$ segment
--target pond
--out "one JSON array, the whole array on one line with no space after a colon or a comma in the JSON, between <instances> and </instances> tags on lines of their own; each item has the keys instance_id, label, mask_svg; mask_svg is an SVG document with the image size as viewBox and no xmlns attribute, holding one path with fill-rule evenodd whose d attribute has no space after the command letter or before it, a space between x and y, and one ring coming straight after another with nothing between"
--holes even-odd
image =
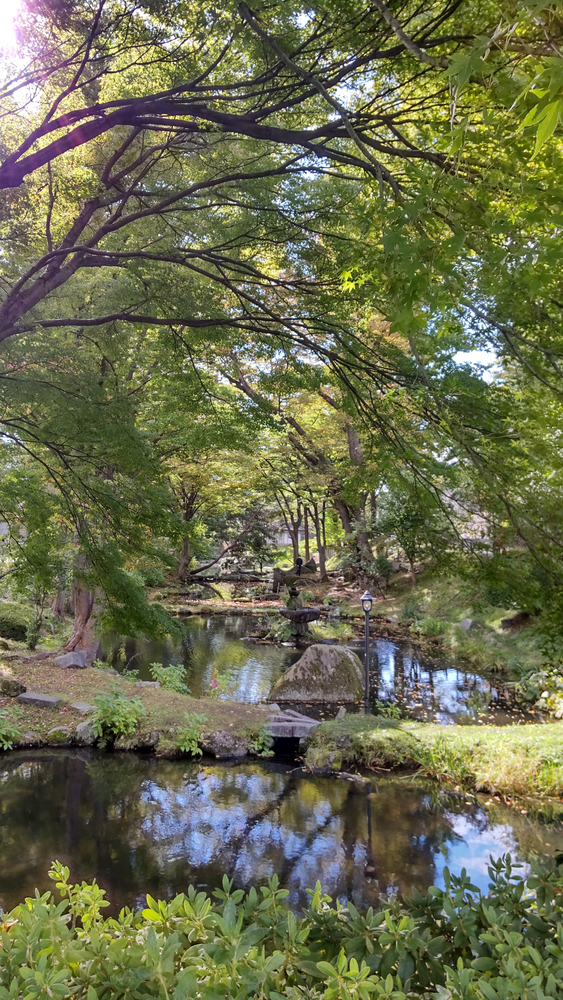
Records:
<instances>
[{"instance_id":1,"label":"pond","mask_svg":"<svg viewBox=\"0 0 563 1000\"><path fill-rule=\"evenodd\" d=\"M183 664L186 672L186 683L195 697L201 697L218 689L223 697L242 702L260 702L267 699L272 686L279 676L302 655L302 650L279 644L256 643L247 639L256 631L258 620L248 615L215 615L208 617L191 616L185 619L186 635L183 641L156 642L149 640L122 639L114 635L105 636L101 656L118 671L137 668L141 679L150 680L150 662ZM396 642L374 638L371 643L370 682L372 706L375 710L377 701L393 702L405 707L417 719L444 723L465 722L504 724L522 720L525 716L515 709L507 692L484 676L443 661L426 657L410 642ZM348 643L364 660L363 644L354 640Z\"/></svg>"},{"instance_id":2,"label":"pond","mask_svg":"<svg viewBox=\"0 0 563 1000\"><path fill-rule=\"evenodd\" d=\"M166 899L194 884L207 890L218 886L225 871L240 888L263 883L275 873L289 890L290 905L299 909L318 878L330 895L366 908L384 893L404 893L442 883L445 864L456 873L464 866L475 883L486 890L488 859L509 852L526 866L532 856L548 858L563 850L563 829L560 823L544 824L498 802L485 807L485 799L441 791L438 784L412 777L381 780L372 776L367 785L340 779L307 775L282 762L200 763L159 759L148 755L108 754L84 750L17 751L1 759L0 867L0 904L6 911L37 887L42 891L50 887L47 871L53 858L68 864L75 880L96 878L108 893L114 914L123 905L142 906L146 892Z\"/></svg>"}]
</instances>

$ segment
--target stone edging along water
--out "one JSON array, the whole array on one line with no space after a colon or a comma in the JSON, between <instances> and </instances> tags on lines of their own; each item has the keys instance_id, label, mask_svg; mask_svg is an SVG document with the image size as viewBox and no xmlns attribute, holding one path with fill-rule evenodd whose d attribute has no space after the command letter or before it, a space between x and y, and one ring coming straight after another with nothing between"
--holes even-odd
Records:
<instances>
[{"instance_id":1,"label":"stone edging along water","mask_svg":"<svg viewBox=\"0 0 563 1000\"><path fill-rule=\"evenodd\" d=\"M348 714L344 719L322 723L309 737L305 766L339 771L343 768L373 768L385 773L418 769L438 779L492 794L563 798L563 722L502 726L439 725ZM147 710L146 724L131 736L116 740L114 749L154 751L164 756L182 756L177 747L176 731L185 714L208 713L202 749L215 757L243 757L256 752L255 741L271 711L267 706L197 700L191 697L149 687L138 689L131 682L98 669L70 670L55 666L52 655L40 660L10 657L9 680L14 683L11 696L1 698L1 712L13 705L22 688L48 696L51 707L20 705L20 735L13 742L14 747L93 745L94 739L88 731L88 713L97 693L116 687L125 695L142 698Z\"/></svg>"}]
</instances>

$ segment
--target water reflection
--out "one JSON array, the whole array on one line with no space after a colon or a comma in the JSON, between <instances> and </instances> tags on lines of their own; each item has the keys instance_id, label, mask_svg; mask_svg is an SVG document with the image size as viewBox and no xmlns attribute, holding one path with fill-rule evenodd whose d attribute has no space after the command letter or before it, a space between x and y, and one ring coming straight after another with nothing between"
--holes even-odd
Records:
<instances>
[{"instance_id":1,"label":"water reflection","mask_svg":"<svg viewBox=\"0 0 563 1000\"><path fill-rule=\"evenodd\" d=\"M425 657L409 642L398 644L380 638L372 643L370 668L372 701L393 702L406 707L418 720L445 723L490 722L497 724L513 723L526 716L517 709L507 692L487 678L471 671L459 669L446 662Z\"/></svg>"},{"instance_id":2,"label":"water reflection","mask_svg":"<svg viewBox=\"0 0 563 1000\"><path fill-rule=\"evenodd\" d=\"M140 640L124 639L114 635L105 636L102 653L110 664L121 671L130 667L138 670L141 679L150 680L150 662L184 664L187 684L196 698L211 693L219 682L221 696L235 701L256 703L267 699L272 686L284 670L299 658L302 651L278 645L249 642L248 638L256 629L257 621L253 616L216 615L208 617L193 616L185 619L186 635L183 641L157 642L145 639ZM523 717L508 704L505 693L481 675L454 667L451 663L437 661L423 655L409 642L395 643L385 639L374 639L371 645L371 691L373 708L377 700L397 702L423 721L452 722L493 721L497 723L513 722ZM362 659L364 648L352 643Z\"/></svg>"},{"instance_id":3,"label":"water reflection","mask_svg":"<svg viewBox=\"0 0 563 1000\"><path fill-rule=\"evenodd\" d=\"M457 871L464 865L478 885L487 888L486 864L491 853L496 856L508 850L526 860L531 854L550 855L563 848L563 832L558 825L545 826L499 805L491 818L479 803L454 795L444 795L435 784L412 779L374 780L370 788L342 780L304 775L278 763L199 764L123 755L104 755L83 751L14 752L0 768L0 847L3 863L0 873L0 904L7 909L36 887L48 888L46 872L52 859L59 858L70 866L74 878L98 878L115 905L142 905L145 892L168 897L194 883L210 889L218 885L225 871L243 888L277 874L290 891L290 903L296 908L307 901L306 889L320 879L326 892L361 906L371 905L381 892L402 892L440 882L445 863Z\"/></svg>"},{"instance_id":4,"label":"water reflection","mask_svg":"<svg viewBox=\"0 0 563 1000\"><path fill-rule=\"evenodd\" d=\"M139 670L140 679L150 680L150 662L159 662L165 665L183 663L186 671L186 682L196 698L212 691L214 683L218 680L226 697L236 701L255 703L266 700L272 686L283 671L300 657L301 652L281 645L254 643L244 641L256 628L256 619L251 616L218 615L207 617L194 616L184 619L186 634L182 641L158 642L146 639L124 639L112 634L105 636L102 645L102 656L115 668L121 671L128 667Z\"/></svg>"}]
</instances>

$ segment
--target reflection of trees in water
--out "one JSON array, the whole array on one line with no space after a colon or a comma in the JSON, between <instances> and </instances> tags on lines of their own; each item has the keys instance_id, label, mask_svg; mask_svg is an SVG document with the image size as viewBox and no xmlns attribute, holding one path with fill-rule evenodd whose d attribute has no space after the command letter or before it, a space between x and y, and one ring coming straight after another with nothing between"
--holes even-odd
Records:
<instances>
[{"instance_id":1,"label":"reflection of trees in water","mask_svg":"<svg viewBox=\"0 0 563 1000\"><path fill-rule=\"evenodd\" d=\"M139 905L146 893L168 896L185 889L191 882L213 888L227 871L241 887L262 882L276 872L289 889L294 906L306 901L306 889L320 879L326 892L367 906L382 892L424 889L436 879L436 853L444 854L460 840L452 825L461 813L476 837L486 826L486 814L455 796L443 796L435 784L405 780L384 780L369 798L360 784L321 777L304 777L277 764L202 765L130 755L104 755L64 752L13 755L0 770L2 788L0 838L3 862L0 878L0 897L6 908L36 887L47 888L46 871L54 857L66 862L77 879L97 877L117 907L125 903ZM519 815L508 814L517 839L532 825L536 833L526 837L526 850L542 851L542 828ZM376 869L373 879L366 879L366 864Z\"/></svg>"},{"instance_id":2,"label":"reflection of trees in water","mask_svg":"<svg viewBox=\"0 0 563 1000\"><path fill-rule=\"evenodd\" d=\"M418 718L434 722L443 712L455 718L459 715L473 717L499 705L504 706L504 693L492 685L489 680L476 673L470 673L456 668L446 662L423 656L412 645L405 643L400 646L387 640L375 640L371 655L371 689L374 706L377 700L391 701L414 711Z\"/></svg>"},{"instance_id":3,"label":"reflection of trees in water","mask_svg":"<svg viewBox=\"0 0 563 1000\"><path fill-rule=\"evenodd\" d=\"M193 616L184 620L186 634L182 641L174 642L170 640L161 643L146 639L123 639L114 634L103 637L102 650L109 664L120 670L127 664L138 670L142 679L150 680L150 662L183 664L186 670L186 683L197 697L208 691L214 675L228 673L236 679L236 700L258 700L265 697L284 667L290 664L295 657L293 651L271 645L257 647L240 640L252 633L256 621L250 616L214 616L208 618Z\"/></svg>"}]
</instances>

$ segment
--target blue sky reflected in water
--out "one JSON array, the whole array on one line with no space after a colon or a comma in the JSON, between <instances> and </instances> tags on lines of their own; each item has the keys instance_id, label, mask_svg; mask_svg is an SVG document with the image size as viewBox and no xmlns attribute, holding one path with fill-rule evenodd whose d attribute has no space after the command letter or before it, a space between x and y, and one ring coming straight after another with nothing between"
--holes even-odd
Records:
<instances>
[{"instance_id":1,"label":"blue sky reflected in water","mask_svg":"<svg viewBox=\"0 0 563 1000\"><path fill-rule=\"evenodd\" d=\"M219 885L225 872L241 887L263 884L274 873L290 891L289 902L297 909L307 901L307 891L319 878L326 892L364 908L376 902L381 893L425 890L432 884L440 884L445 863L455 872L465 866L476 883L486 890L488 858L508 852L526 862L533 855L548 857L563 849L563 830L560 825L545 825L497 803L488 812L482 802L443 792L436 783L408 778L371 780L369 796L364 785L340 779L300 774L278 762L256 762L197 764L146 756L63 750L12 753L1 762L2 809L0 813L0 903L6 910L37 888L48 889L47 870L55 857L68 864L75 880L96 878L107 891L115 913L122 905L143 906L145 892L166 899L194 884L211 890Z\"/></svg>"}]
</instances>

